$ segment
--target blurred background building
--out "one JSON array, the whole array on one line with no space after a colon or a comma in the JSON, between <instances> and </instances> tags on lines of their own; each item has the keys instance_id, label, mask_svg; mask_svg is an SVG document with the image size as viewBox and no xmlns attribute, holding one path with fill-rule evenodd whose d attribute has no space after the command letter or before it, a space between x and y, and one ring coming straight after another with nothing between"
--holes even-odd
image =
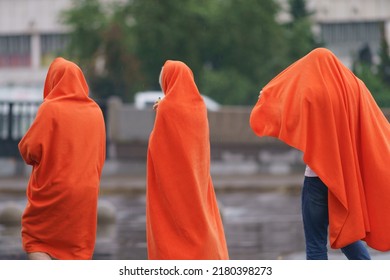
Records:
<instances>
[{"instance_id":1,"label":"blurred background building","mask_svg":"<svg viewBox=\"0 0 390 280\"><path fill-rule=\"evenodd\" d=\"M0 87L20 86L41 87L49 64L55 55L67 46L67 27L61 23L59 15L62 10L69 8L72 4L72 0L0 0ZM368 47L376 60L382 38L390 39L390 0L307 0L308 9L313 12L315 28L324 44L343 60L346 65L350 66L355 55ZM287 15L281 14L279 19L283 20ZM285 6L287 0L279 0Z\"/></svg>"},{"instance_id":2,"label":"blurred background building","mask_svg":"<svg viewBox=\"0 0 390 280\"><path fill-rule=\"evenodd\" d=\"M329 48L350 67L354 56L368 48L377 60L382 38L389 42L390 38L390 1L384 0L308 0L309 10L315 11L314 18L321 38L325 45Z\"/></svg>"},{"instance_id":3,"label":"blurred background building","mask_svg":"<svg viewBox=\"0 0 390 280\"><path fill-rule=\"evenodd\" d=\"M48 65L53 56L58 50L63 49L66 45L66 36L67 30L60 22L58 17L61 10L69 7L71 1L67 0L20 0L16 1L10 0L2 0L0 3L0 86L33 86L41 87L45 77Z\"/></svg>"}]
</instances>

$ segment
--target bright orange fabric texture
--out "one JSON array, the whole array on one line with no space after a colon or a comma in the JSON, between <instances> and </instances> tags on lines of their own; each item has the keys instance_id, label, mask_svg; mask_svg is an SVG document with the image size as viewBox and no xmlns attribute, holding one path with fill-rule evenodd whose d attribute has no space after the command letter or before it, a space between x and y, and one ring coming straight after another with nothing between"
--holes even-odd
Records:
<instances>
[{"instance_id":1,"label":"bright orange fabric texture","mask_svg":"<svg viewBox=\"0 0 390 280\"><path fill-rule=\"evenodd\" d=\"M263 88L261 96L251 113L250 124L255 133L260 136L273 136L303 152L303 159L319 176L329 189L329 233L330 243L333 248L340 248L363 238L371 248L384 251L390 249L390 173L388 167L390 160L390 128L389 123L364 84L327 49L319 48L313 51L290 66L273 79Z\"/></svg>"},{"instance_id":2,"label":"bright orange fabric texture","mask_svg":"<svg viewBox=\"0 0 390 280\"><path fill-rule=\"evenodd\" d=\"M27 164L32 165L32 171L28 185L27 192L28 203L22 217L22 236L23 246L26 252L45 252L57 259L91 259L95 244L97 221L97 205L100 177L105 158L105 127L102 113L98 105L88 97L88 87L82 72L78 66L73 63L62 58L56 58L49 68L44 87L44 100L37 113L36 119L19 144L19 148L21 155Z\"/></svg>"},{"instance_id":3,"label":"bright orange fabric texture","mask_svg":"<svg viewBox=\"0 0 390 280\"><path fill-rule=\"evenodd\" d=\"M206 107L194 81L192 71L182 62L168 60L164 65L162 75L162 86L166 95L159 104L153 130L150 136L147 161L147 232L148 254L149 259L228 259L228 254L223 227L210 173L210 154L209 131Z\"/></svg>"}]
</instances>

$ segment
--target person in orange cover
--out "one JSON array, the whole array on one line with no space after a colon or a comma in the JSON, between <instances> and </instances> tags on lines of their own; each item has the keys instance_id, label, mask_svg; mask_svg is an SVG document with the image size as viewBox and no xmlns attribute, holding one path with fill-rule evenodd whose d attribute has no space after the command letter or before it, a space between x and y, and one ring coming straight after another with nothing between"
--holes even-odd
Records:
<instances>
[{"instance_id":1,"label":"person in orange cover","mask_svg":"<svg viewBox=\"0 0 390 280\"><path fill-rule=\"evenodd\" d=\"M22 216L22 241L24 250L28 253L29 259L92 259L95 244L97 223L97 206L100 178L105 159L105 125L101 109L88 95L88 86L81 70L77 65L63 58L56 58L50 65L45 82L43 95L44 99L31 126L19 143L20 154L26 163L33 166L26 193L28 200L25 210Z\"/></svg>"},{"instance_id":2,"label":"person in orange cover","mask_svg":"<svg viewBox=\"0 0 390 280\"><path fill-rule=\"evenodd\" d=\"M150 135L147 158L147 184L146 207L148 259L182 259L191 260L214 259L228 259L228 255L223 226L210 173L210 154L209 131L206 106L196 86L192 71L184 62L169 60L164 63L160 76L161 86L165 96L158 104L154 127Z\"/></svg>"},{"instance_id":3,"label":"person in orange cover","mask_svg":"<svg viewBox=\"0 0 390 280\"><path fill-rule=\"evenodd\" d=\"M302 195L302 206L307 259L327 259L327 237L332 248L336 249L341 248L348 259L369 259L370 257L360 240L364 240L369 246L377 250L386 251L390 249L390 187L390 173L387 166L390 161L390 127L388 121L363 82L358 78L330 51L324 48L317 48L288 67L268 83L261 91L259 98L250 115L250 126L256 135L274 137L303 152L303 160L308 165Z\"/></svg>"}]
</instances>

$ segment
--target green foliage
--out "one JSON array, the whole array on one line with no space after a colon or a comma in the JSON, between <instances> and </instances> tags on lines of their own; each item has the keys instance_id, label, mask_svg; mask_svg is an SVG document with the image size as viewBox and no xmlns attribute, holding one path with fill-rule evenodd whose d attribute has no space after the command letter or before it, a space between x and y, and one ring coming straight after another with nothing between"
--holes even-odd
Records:
<instances>
[{"instance_id":1,"label":"green foliage","mask_svg":"<svg viewBox=\"0 0 390 280\"><path fill-rule=\"evenodd\" d=\"M94 62L90 60L98 50L103 40L102 36L107 24L107 17L102 8L98 0L73 0L74 9L64 11L61 17L62 21L69 26L72 31L68 34L70 35L69 55L80 63L85 64L89 69Z\"/></svg>"},{"instance_id":2,"label":"green foliage","mask_svg":"<svg viewBox=\"0 0 390 280\"><path fill-rule=\"evenodd\" d=\"M378 67L378 74L382 81L389 86L390 86L390 64L389 47L386 40L384 38L381 43L380 58L380 63Z\"/></svg>"},{"instance_id":3,"label":"green foliage","mask_svg":"<svg viewBox=\"0 0 390 280\"><path fill-rule=\"evenodd\" d=\"M74 2L74 8L64 12L62 16L63 21L72 29L70 36L70 43L68 55L78 62L83 69L89 83L92 94L99 98L104 99L112 95L120 96L127 101L131 101L133 96L134 92L138 90L144 79L143 75L139 69L140 65L140 61L135 55L134 38L131 27L131 21L128 17L130 13L129 7L123 5L117 4L110 6L103 6L99 0L80 0Z\"/></svg>"},{"instance_id":4,"label":"green foliage","mask_svg":"<svg viewBox=\"0 0 390 280\"><path fill-rule=\"evenodd\" d=\"M314 38L311 33L311 26L305 6L305 1L291 1L294 22L286 27L275 20L280 10L276 0L263 1L253 0L242 1L238 0L137 0L119 1L114 5L103 5L107 1L91 0L74 1L74 7L64 13L64 21L71 29L70 35L71 41L69 55L83 66L92 91L97 97L106 98L111 95L117 95L128 101L132 101L133 95L140 90L159 89L158 76L164 62L169 59L183 61L193 70L195 78L202 93L211 97L224 104L252 104L256 101L259 90L271 79L294 60L305 54L313 48Z\"/></svg>"},{"instance_id":5,"label":"green foliage","mask_svg":"<svg viewBox=\"0 0 390 280\"><path fill-rule=\"evenodd\" d=\"M219 3L219 9L215 11L210 24L211 25L207 56L207 62L200 78L200 86L204 94L208 95L223 103L230 104L254 104L250 96L256 96L260 89L278 72L286 65L286 44L283 36L284 32L282 26L276 22L275 18L279 8L274 1L263 1L249 0L244 4L238 0L226 0ZM211 85L211 81L220 87Z\"/></svg>"},{"instance_id":6,"label":"green foliage","mask_svg":"<svg viewBox=\"0 0 390 280\"><path fill-rule=\"evenodd\" d=\"M357 61L354 66L353 70L356 76L360 78L366 85L369 90L373 96L379 107L386 108L390 108L390 86L386 84L376 72L373 66L368 65L368 64Z\"/></svg>"},{"instance_id":7,"label":"green foliage","mask_svg":"<svg viewBox=\"0 0 390 280\"><path fill-rule=\"evenodd\" d=\"M376 101L378 105L383 108L390 108L390 64L389 47L384 37L383 37L379 54L380 59L380 63L376 65L372 63L372 54L370 49L367 44L360 52L358 56L354 61L353 72L364 82Z\"/></svg>"},{"instance_id":8,"label":"green foliage","mask_svg":"<svg viewBox=\"0 0 390 280\"><path fill-rule=\"evenodd\" d=\"M301 19L305 19L312 15L312 12L309 12L306 7L306 0L288 0L290 10L290 14L292 17L293 21L297 21Z\"/></svg>"},{"instance_id":9,"label":"green foliage","mask_svg":"<svg viewBox=\"0 0 390 280\"><path fill-rule=\"evenodd\" d=\"M255 84L245 76L233 68L229 69L224 68L220 70L205 69L201 78L202 82L202 93L213 97L217 101L222 104L230 105L245 104L254 104L257 100L256 89L258 93L261 86Z\"/></svg>"},{"instance_id":10,"label":"green foliage","mask_svg":"<svg viewBox=\"0 0 390 280\"><path fill-rule=\"evenodd\" d=\"M295 61L303 56L309 52L313 49L321 46L317 39L313 33L312 28L313 24L311 18L312 12L309 12L306 7L306 0L288 0L290 12L292 19L286 26L286 36L289 43L289 58L291 62Z\"/></svg>"},{"instance_id":11,"label":"green foliage","mask_svg":"<svg viewBox=\"0 0 390 280\"><path fill-rule=\"evenodd\" d=\"M142 71L146 74L145 89L158 88L158 76L163 65L166 60L180 60L185 62L193 71L196 77L201 70L204 60L204 53L210 28L209 23L210 19L208 14L209 8L216 2L205 0L181 0L183 1L171 0L158 1L152 0L135 0L128 4L132 6L134 19L136 23L134 30L136 41L136 54L142 62Z\"/></svg>"}]
</instances>

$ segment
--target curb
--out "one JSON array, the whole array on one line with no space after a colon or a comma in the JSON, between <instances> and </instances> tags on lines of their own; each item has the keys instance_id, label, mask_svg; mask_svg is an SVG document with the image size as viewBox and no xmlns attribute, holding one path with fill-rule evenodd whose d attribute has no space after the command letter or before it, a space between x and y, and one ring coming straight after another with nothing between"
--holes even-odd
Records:
<instances>
[{"instance_id":1,"label":"curb","mask_svg":"<svg viewBox=\"0 0 390 280\"><path fill-rule=\"evenodd\" d=\"M214 187L217 192L252 191L292 191L299 190L301 186L303 178L303 175L299 174L290 174L288 175L235 175L237 176L230 175L226 176L218 175L213 176L213 181ZM146 177L141 175L119 176L110 176L102 176L100 187L101 194L118 193L122 192L137 193L145 193L146 189ZM13 178L8 177L4 178L0 178L0 193L25 193L28 182L28 178Z\"/></svg>"}]
</instances>

